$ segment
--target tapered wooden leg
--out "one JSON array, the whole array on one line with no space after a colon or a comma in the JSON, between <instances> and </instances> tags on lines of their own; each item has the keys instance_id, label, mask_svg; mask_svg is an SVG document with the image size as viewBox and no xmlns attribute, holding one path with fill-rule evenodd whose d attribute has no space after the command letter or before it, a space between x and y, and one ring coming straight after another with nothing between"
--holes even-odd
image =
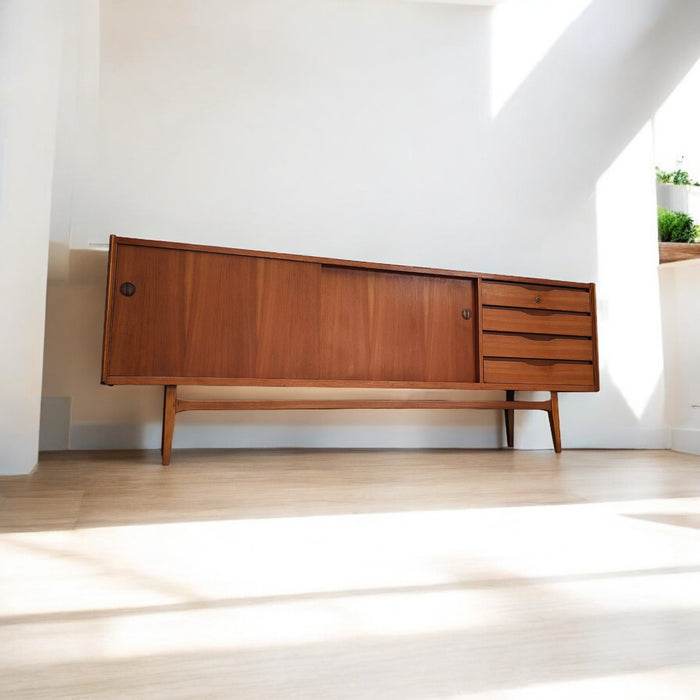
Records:
<instances>
[{"instance_id":1,"label":"tapered wooden leg","mask_svg":"<svg viewBox=\"0 0 700 700\"><path fill-rule=\"evenodd\" d=\"M551 392L551 408L548 413L554 449L555 453L560 453L562 451L561 440L559 416L558 399L558 395L555 391Z\"/></svg>"},{"instance_id":2,"label":"tapered wooden leg","mask_svg":"<svg viewBox=\"0 0 700 700\"><path fill-rule=\"evenodd\" d=\"M176 413L176 397L177 387L174 385L168 385L164 387L164 398L161 451L163 465L168 465L170 460Z\"/></svg>"},{"instance_id":3,"label":"tapered wooden leg","mask_svg":"<svg viewBox=\"0 0 700 700\"><path fill-rule=\"evenodd\" d=\"M507 444L508 447L514 447L514 409L504 409ZM513 401L515 397L515 390L506 390L506 401Z\"/></svg>"}]
</instances>

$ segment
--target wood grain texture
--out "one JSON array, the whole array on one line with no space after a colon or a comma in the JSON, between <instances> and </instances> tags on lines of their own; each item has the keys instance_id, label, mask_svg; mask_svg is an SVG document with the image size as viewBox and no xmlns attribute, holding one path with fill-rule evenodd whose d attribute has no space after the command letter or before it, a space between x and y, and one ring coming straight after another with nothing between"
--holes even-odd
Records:
<instances>
[{"instance_id":1,"label":"wood grain texture","mask_svg":"<svg viewBox=\"0 0 700 700\"><path fill-rule=\"evenodd\" d=\"M241 700L319 698L426 698L464 696L476 698L668 698L690 700L697 696L700 646L700 457L661 450L569 450L560 454L528 450L263 450L185 451L176 465L162 469L156 451L43 453L32 476L0 478L0 549L3 573L0 600L0 686L3 696L14 699L117 698Z\"/></svg>"},{"instance_id":2,"label":"wood grain texture","mask_svg":"<svg viewBox=\"0 0 700 700\"><path fill-rule=\"evenodd\" d=\"M114 309L110 329L109 376L191 377L314 378L318 376L318 267L298 262L124 245L118 248L113 298ZM131 281L137 289L133 296L124 297L117 290L124 281Z\"/></svg>"},{"instance_id":3,"label":"wood grain texture","mask_svg":"<svg viewBox=\"0 0 700 700\"><path fill-rule=\"evenodd\" d=\"M162 464L167 465L170 463L176 415L177 411L177 387L173 385L164 386L163 418L162 421L162 435L161 446Z\"/></svg>"},{"instance_id":4,"label":"wood grain texture","mask_svg":"<svg viewBox=\"0 0 700 700\"><path fill-rule=\"evenodd\" d=\"M557 392L551 392L551 408L548 414L551 434L555 453L559 454L562 452L562 448L560 426L559 409L558 396Z\"/></svg>"},{"instance_id":5,"label":"wood grain texture","mask_svg":"<svg viewBox=\"0 0 700 700\"><path fill-rule=\"evenodd\" d=\"M508 397L506 401L492 400L477 400L467 401L463 400L397 399L327 399L317 400L309 399L287 400L280 399L266 400L226 399L217 400L195 399L177 399L176 412L192 410L214 410L219 411L242 410L327 410L386 409L423 409L462 410L466 409L485 410L503 409L508 410L520 409L525 410L549 410L551 402L530 400L517 401ZM515 392L507 392L510 397Z\"/></svg>"},{"instance_id":6,"label":"wood grain texture","mask_svg":"<svg viewBox=\"0 0 700 700\"><path fill-rule=\"evenodd\" d=\"M485 359L484 364L484 382L489 383L519 385L527 385L538 384L544 389L553 389L558 386L573 385L592 387L594 383L593 365L586 363L563 362L535 360Z\"/></svg>"},{"instance_id":7,"label":"wood grain texture","mask_svg":"<svg viewBox=\"0 0 700 700\"><path fill-rule=\"evenodd\" d=\"M484 331L499 331L528 334L540 334L563 335L590 337L592 333L592 322L590 316L557 312L505 308L485 307L483 311Z\"/></svg>"},{"instance_id":8,"label":"wood grain texture","mask_svg":"<svg viewBox=\"0 0 700 700\"><path fill-rule=\"evenodd\" d=\"M105 312L105 322L103 330L102 369L102 383L107 383L111 365L111 360L112 336L114 328L113 322L116 266L116 258L118 248L116 244L116 238L113 234L110 238L110 244L108 256L108 263L106 289Z\"/></svg>"},{"instance_id":9,"label":"wood grain texture","mask_svg":"<svg viewBox=\"0 0 700 700\"><path fill-rule=\"evenodd\" d=\"M254 305L256 318L255 347L256 357L254 374L240 375L261 378L316 379L319 375L319 348L320 266L303 262L281 260L257 259L256 298Z\"/></svg>"},{"instance_id":10,"label":"wood grain texture","mask_svg":"<svg viewBox=\"0 0 700 700\"><path fill-rule=\"evenodd\" d=\"M592 361L594 378L593 391L600 391L600 378L599 357L598 338L597 315L596 290L596 284L590 284L591 304L591 313L592 335L591 340L593 352L593 356Z\"/></svg>"},{"instance_id":11,"label":"wood grain texture","mask_svg":"<svg viewBox=\"0 0 700 700\"><path fill-rule=\"evenodd\" d=\"M474 297L472 281L391 273L324 267L322 272L321 293L321 379L447 382L473 382L475 378L475 340L473 307ZM461 316L464 308L469 308L472 316L468 321Z\"/></svg>"},{"instance_id":12,"label":"wood grain texture","mask_svg":"<svg viewBox=\"0 0 700 700\"><path fill-rule=\"evenodd\" d=\"M118 252L115 281L116 288L125 281L131 281L137 289L133 296L125 297L115 290L114 294L109 375L175 376L206 376L217 377L254 375L256 355L255 340L256 261L250 258L146 248L135 246L120 246Z\"/></svg>"},{"instance_id":13,"label":"wood grain texture","mask_svg":"<svg viewBox=\"0 0 700 700\"><path fill-rule=\"evenodd\" d=\"M161 386L173 383L179 386L244 387L269 387L302 388L375 389L403 390L407 389L426 390L437 389L460 390L506 390L514 387L505 384L501 386L490 382L487 388L483 382L476 383L454 382L407 382L403 381L345 380L274 379L192 377L125 377L111 376L109 384L120 385L138 385ZM592 391L590 387L568 385L559 387L559 391L573 392ZM526 389L536 391L540 389L540 385L532 384ZM519 385L518 389L523 391L526 387Z\"/></svg>"},{"instance_id":14,"label":"wood grain texture","mask_svg":"<svg viewBox=\"0 0 700 700\"><path fill-rule=\"evenodd\" d=\"M483 347L483 280L478 277L475 281L475 297L474 330L476 339L475 354L475 362L476 370L475 381L479 382L483 382L483 355L484 357Z\"/></svg>"},{"instance_id":15,"label":"wood grain texture","mask_svg":"<svg viewBox=\"0 0 700 700\"><path fill-rule=\"evenodd\" d=\"M342 449L290 450L192 449L179 451L179 460L168 469L161 468L159 449L149 450L105 450L41 453L36 471L26 476L0 477L0 532L9 533L98 529L103 526L277 518L411 511L431 511L493 507L621 502L635 500L665 499L700 498L700 457L666 450L567 450L558 456L549 451L436 449L346 450ZM17 569L17 581L32 575L30 570ZM42 583L47 591L56 582L45 576ZM19 595L30 594L25 586L19 586ZM177 570L186 575L188 566Z\"/></svg>"},{"instance_id":16,"label":"wood grain texture","mask_svg":"<svg viewBox=\"0 0 700 700\"><path fill-rule=\"evenodd\" d=\"M487 281L483 282L482 303L486 305L541 309L586 313L590 313L590 296L587 290L580 290L557 286L535 284L499 283Z\"/></svg>"},{"instance_id":17,"label":"wood grain texture","mask_svg":"<svg viewBox=\"0 0 700 700\"><path fill-rule=\"evenodd\" d=\"M514 412L513 408L506 407L504 410L504 414L506 435L506 445L511 448L514 446ZM514 402L515 398L515 390L506 390L506 402Z\"/></svg>"},{"instance_id":18,"label":"wood grain texture","mask_svg":"<svg viewBox=\"0 0 700 700\"><path fill-rule=\"evenodd\" d=\"M542 335L516 335L488 332L483 334L484 356L495 357L572 360L593 362L593 345L590 340L582 338L571 338Z\"/></svg>"},{"instance_id":19,"label":"wood grain texture","mask_svg":"<svg viewBox=\"0 0 700 700\"><path fill-rule=\"evenodd\" d=\"M659 250L659 263L661 264L692 260L700 257L700 244L694 243L685 243L659 242L658 246Z\"/></svg>"}]
</instances>

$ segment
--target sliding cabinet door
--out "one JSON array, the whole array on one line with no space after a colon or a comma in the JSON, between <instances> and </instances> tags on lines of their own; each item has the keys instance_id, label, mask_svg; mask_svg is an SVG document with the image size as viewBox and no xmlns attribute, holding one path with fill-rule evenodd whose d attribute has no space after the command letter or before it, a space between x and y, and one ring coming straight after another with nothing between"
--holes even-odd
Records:
<instances>
[{"instance_id":1,"label":"sliding cabinet door","mask_svg":"<svg viewBox=\"0 0 700 700\"><path fill-rule=\"evenodd\" d=\"M255 367L255 284L256 262L254 258L134 245L120 245L117 252L110 348L108 362L110 375L118 376L163 377L209 377L250 376Z\"/></svg>"},{"instance_id":2,"label":"sliding cabinet door","mask_svg":"<svg viewBox=\"0 0 700 700\"><path fill-rule=\"evenodd\" d=\"M112 317L108 321L104 379L123 377L231 379L242 378L314 378L318 376L318 265L248 256L133 245L118 245L112 295Z\"/></svg>"},{"instance_id":3,"label":"sliding cabinet door","mask_svg":"<svg viewBox=\"0 0 700 700\"><path fill-rule=\"evenodd\" d=\"M419 383L462 382L475 382L475 339L473 318L464 319L462 311L473 308L474 293L472 280L413 274L324 266L321 273L321 341L320 354L322 379L415 382Z\"/></svg>"}]
</instances>

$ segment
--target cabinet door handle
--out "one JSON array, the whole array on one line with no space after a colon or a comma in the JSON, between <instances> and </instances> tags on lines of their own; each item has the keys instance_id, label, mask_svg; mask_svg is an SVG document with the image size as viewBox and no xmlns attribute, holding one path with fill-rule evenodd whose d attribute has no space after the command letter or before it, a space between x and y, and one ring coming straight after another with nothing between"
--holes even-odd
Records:
<instances>
[{"instance_id":1,"label":"cabinet door handle","mask_svg":"<svg viewBox=\"0 0 700 700\"><path fill-rule=\"evenodd\" d=\"M123 282L120 287L119 290L122 295L128 297L132 296L136 292L136 288L134 284L130 282Z\"/></svg>"},{"instance_id":2,"label":"cabinet door handle","mask_svg":"<svg viewBox=\"0 0 700 700\"><path fill-rule=\"evenodd\" d=\"M470 308L465 308L461 310L461 315L463 319L468 320L472 317L472 312Z\"/></svg>"}]
</instances>

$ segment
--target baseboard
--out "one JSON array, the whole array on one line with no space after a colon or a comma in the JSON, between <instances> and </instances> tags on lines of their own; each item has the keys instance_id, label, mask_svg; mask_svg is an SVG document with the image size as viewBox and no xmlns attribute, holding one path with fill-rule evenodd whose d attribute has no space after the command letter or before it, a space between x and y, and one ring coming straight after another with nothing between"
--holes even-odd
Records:
<instances>
[{"instance_id":1,"label":"baseboard","mask_svg":"<svg viewBox=\"0 0 700 700\"><path fill-rule=\"evenodd\" d=\"M387 416L375 416L375 425L309 424L303 422L303 416L287 416L284 422L272 423L273 416L263 416L264 424L256 423L250 417L225 426L200 424L183 416L176 423L173 445L174 449L203 448L237 448L256 449L279 448L361 448L370 449L393 448L419 449L424 448L494 448L505 444L500 424L492 421L470 426L452 424L431 426L410 421L392 423ZM150 423L143 425L124 424L94 425L86 424L74 426L71 434L70 449L156 449L160 447L161 429L159 424Z\"/></svg>"},{"instance_id":2,"label":"baseboard","mask_svg":"<svg viewBox=\"0 0 700 700\"><path fill-rule=\"evenodd\" d=\"M693 454L700 455L700 429L680 428L675 428L671 430L671 448L675 451Z\"/></svg>"},{"instance_id":3,"label":"baseboard","mask_svg":"<svg viewBox=\"0 0 700 700\"><path fill-rule=\"evenodd\" d=\"M209 423L204 412L178 415L173 444L174 449L203 448L244 448L248 449L299 448L428 449L432 448L489 449L505 446L505 438L500 415L495 412L472 412L469 424L427 411L409 415L404 412L345 412L343 417L335 415L315 416L312 424L303 411L278 417L274 413L237 415L229 422ZM142 424L84 424L72 426L70 449L156 449L160 448L161 428L160 423L149 422ZM562 428L563 449L667 449L672 446L668 428L622 428L602 430L583 430L573 424ZM553 448L546 414L539 412L532 416L516 416L516 448L523 450L548 450ZM696 448L700 451L700 431L695 432Z\"/></svg>"}]
</instances>

